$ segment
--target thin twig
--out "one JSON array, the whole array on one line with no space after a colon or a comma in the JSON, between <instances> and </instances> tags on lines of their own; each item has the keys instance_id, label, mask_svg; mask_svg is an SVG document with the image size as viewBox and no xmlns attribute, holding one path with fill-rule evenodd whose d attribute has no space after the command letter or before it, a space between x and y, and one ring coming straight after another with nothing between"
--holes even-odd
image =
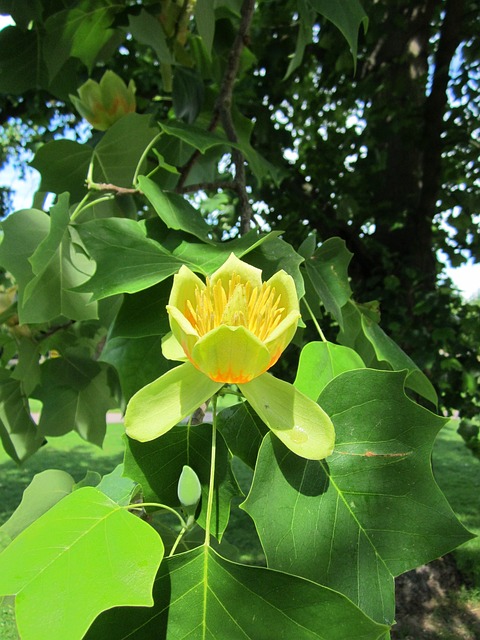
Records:
<instances>
[{"instance_id":1,"label":"thin twig","mask_svg":"<svg viewBox=\"0 0 480 640\"><path fill-rule=\"evenodd\" d=\"M89 184L90 189L97 191L113 191L117 195L128 195L141 193L139 189L133 188L128 188L122 187L109 183L95 183L90 185Z\"/></svg>"}]
</instances>

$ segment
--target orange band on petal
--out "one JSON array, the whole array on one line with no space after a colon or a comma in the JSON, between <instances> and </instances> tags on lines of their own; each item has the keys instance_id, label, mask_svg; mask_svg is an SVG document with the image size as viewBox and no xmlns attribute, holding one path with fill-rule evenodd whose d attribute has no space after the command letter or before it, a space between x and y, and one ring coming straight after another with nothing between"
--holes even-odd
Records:
<instances>
[{"instance_id":1,"label":"orange band on petal","mask_svg":"<svg viewBox=\"0 0 480 640\"><path fill-rule=\"evenodd\" d=\"M242 373L237 371L234 373L231 367L226 371L217 371L216 373L209 376L214 382L218 382L232 384L244 384L251 381L252 377L251 375L247 376Z\"/></svg>"}]
</instances>

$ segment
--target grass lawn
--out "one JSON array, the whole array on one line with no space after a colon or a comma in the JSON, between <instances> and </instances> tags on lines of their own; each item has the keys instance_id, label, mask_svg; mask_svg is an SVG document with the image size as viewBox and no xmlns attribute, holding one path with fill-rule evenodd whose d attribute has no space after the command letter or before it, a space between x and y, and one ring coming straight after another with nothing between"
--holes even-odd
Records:
<instances>
[{"instance_id":1,"label":"grass lawn","mask_svg":"<svg viewBox=\"0 0 480 640\"><path fill-rule=\"evenodd\" d=\"M61 469L70 473L76 481L81 480L89 469L104 474L109 472L122 460L123 448L121 437L123 433L123 425L109 424L103 450L81 440L78 435L72 433L60 438L50 440L48 445L40 450L20 468L0 450L0 524L6 520L20 502L23 491L36 473L49 468ZM452 420L441 432L434 446L434 470L437 481L460 520L473 533L480 535L480 462L471 455L456 432L456 425ZM480 604L480 538L476 538L454 553L460 569L471 578L471 590L465 597ZM7 599L0 608L0 640L17 640L13 606ZM251 523L239 518L238 527L251 528ZM245 529L239 536L244 545L249 534Z\"/></svg>"}]
</instances>

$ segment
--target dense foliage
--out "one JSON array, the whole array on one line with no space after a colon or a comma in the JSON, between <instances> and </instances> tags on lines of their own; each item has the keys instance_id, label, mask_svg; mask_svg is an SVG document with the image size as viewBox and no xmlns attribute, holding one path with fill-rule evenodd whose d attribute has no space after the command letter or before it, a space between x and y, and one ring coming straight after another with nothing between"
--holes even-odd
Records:
<instances>
[{"instance_id":1,"label":"dense foliage","mask_svg":"<svg viewBox=\"0 0 480 640\"><path fill-rule=\"evenodd\" d=\"M247 0L130 2L2 0L0 6L17 23L0 32L0 97L5 121L4 158L22 145L36 151L32 163L42 176L33 207L12 213L2 223L0 434L7 453L19 463L51 439L74 429L83 439L102 445L107 410L126 407L125 463L103 479L91 473L79 484L61 470L37 475L15 514L2 528L6 549L0 557L0 593L17 595L17 619L23 639L96 638L206 637L387 638L394 619L394 576L449 551L469 538L435 483L429 462L433 440L445 421L436 411L454 409L471 419L478 376L476 309L463 304L446 283L438 289L438 250L457 257L475 247L475 114L479 96L474 71L478 39L474 1L367 3L364 10L356 0L341 8L335 0L300 0L282 3ZM246 281L218 306L221 326L200 334L192 324L205 285L193 273L218 280L231 253L248 265L237 268L276 285L279 334L245 330L249 296ZM242 496L243 515L254 519L266 566L248 566L229 542L230 511ZM38 426L30 416L29 397L43 403ZM170 327L191 362L175 367L180 345L172 344ZM290 346L268 374L296 328L298 304L303 318ZM454 218L457 235L448 241L443 223ZM253 380L231 374L236 367L252 369ZM253 478L240 488L238 465ZM225 358L228 373L211 373ZM475 425L470 423L469 443L475 445ZM187 424L174 424L198 407ZM221 403L224 395L237 399L231 407ZM213 395L210 415L202 403Z\"/></svg>"}]
</instances>

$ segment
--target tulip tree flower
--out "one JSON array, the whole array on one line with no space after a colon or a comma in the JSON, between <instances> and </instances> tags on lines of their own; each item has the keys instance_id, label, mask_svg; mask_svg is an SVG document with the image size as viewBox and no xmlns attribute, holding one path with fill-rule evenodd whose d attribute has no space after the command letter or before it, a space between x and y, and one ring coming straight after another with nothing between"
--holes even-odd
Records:
<instances>
[{"instance_id":1,"label":"tulip tree flower","mask_svg":"<svg viewBox=\"0 0 480 640\"><path fill-rule=\"evenodd\" d=\"M137 392L130 401L124 418L128 436L140 441L149 441L162 435L218 392L224 384L235 384L259 416L278 438L294 453L308 459L323 459L332 453L334 442L334 430L331 420L320 407L290 384L266 373L276 362L294 336L300 316L298 298L292 277L282 270L273 275L267 282L262 282L260 270L240 260L232 253L227 260L205 283L186 266L182 266L175 277L167 309L173 336L180 345L186 361Z\"/></svg>"},{"instance_id":2,"label":"tulip tree flower","mask_svg":"<svg viewBox=\"0 0 480 640\"><path fill-rule=\"evenodd\" d=\"M106 70L99 83L91 79L87 80L78 90L79 97L70 94L70 98L78 112L96 129L102 131L106 130L122 117L136 111L135 84L132 79L127 86L123 80L111 70Z\"/></svg>"}]
</instances>

